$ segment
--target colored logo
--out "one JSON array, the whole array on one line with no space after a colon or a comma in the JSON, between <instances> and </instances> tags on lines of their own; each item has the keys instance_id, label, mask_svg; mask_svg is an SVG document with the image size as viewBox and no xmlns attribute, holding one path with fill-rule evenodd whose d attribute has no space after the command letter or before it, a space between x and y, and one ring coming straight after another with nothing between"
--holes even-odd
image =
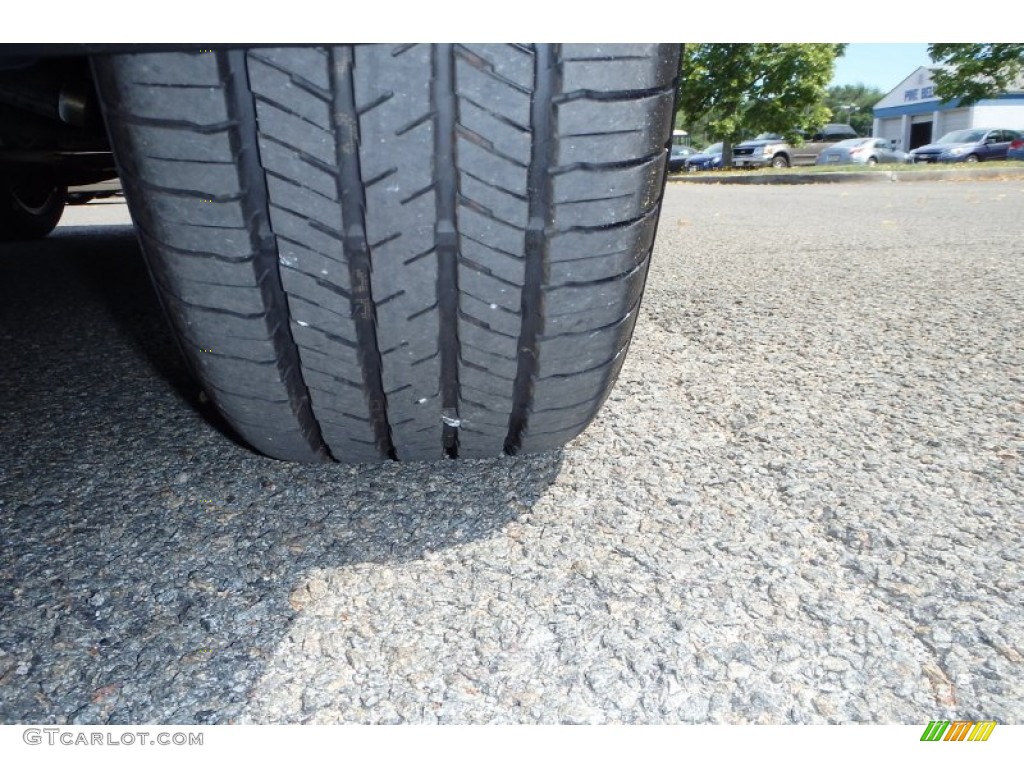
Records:
<instances>
[{"instance_id":1,"label":"colored logo","mask_svg":"<svg viewBox=\"0 0 1024 768\"><path fill-rule=\"evenodd\" d=\"M992 732L997 724L996 721L942 721L930 721L921 737L920 741L987 741Z\"/></svg>"}]
</instances>

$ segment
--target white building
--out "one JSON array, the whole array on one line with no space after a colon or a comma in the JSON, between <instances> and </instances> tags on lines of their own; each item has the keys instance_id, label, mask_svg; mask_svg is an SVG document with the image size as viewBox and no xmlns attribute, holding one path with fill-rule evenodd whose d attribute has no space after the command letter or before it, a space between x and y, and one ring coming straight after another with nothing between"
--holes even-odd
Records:
<instances>
[{"instance_id":1,"label":"white building","mask_svg":"<svg viewBox=\"0 0 1024 768\"><path fill-rule=\"evenodd\" d=\"M873 136L896 140L898 148L908 151L936 140L950 131L966 128L1004 128L1024 130L1024 87L1014 88L994 98L982 100L969 107L959 107L957 101L941 102L934 94L934 83L932 79L932 68L921 66L874 106Z\"/></svg>"}]
</instances>

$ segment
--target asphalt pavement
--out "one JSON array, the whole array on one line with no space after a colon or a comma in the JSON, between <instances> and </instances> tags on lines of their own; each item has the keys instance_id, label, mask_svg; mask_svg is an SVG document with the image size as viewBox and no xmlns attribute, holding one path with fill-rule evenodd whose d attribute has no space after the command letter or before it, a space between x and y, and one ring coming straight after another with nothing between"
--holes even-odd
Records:
<instances>
[{"instance_id":1,"label":"asphalt pavement","mask_svg":"<svg viewBox=\"0 0 1024 768\"><path fill-rule=\"evenodd\" d=\"M239 444L200 397L165 327L122 204L104 202L69 210L61 227L42 243L0 246L0 723L378 723L923 723L936 719L1024 721L1024 350L1023 180L839 186L669 186L648 291L628 361L597 423L560 453L488 461L346 467L292 465L260 457Z\"/></svg>"}]
</instances>

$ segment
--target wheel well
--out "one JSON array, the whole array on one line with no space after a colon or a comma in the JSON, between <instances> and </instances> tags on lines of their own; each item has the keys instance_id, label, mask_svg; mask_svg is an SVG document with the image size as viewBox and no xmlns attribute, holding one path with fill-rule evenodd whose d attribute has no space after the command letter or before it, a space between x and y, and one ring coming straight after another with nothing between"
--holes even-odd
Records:
<instances>
[{"instance_id":1,"label":"wheel well","mask_svg":"<svg viewBox=\"0 0 1024 768\"><path fill-rule=\"evenodd\" d=\"M91 67L87 56L72 56L43 58L0 56L0 173L10 177L46 178L56 185L89 184L113 178L117 175L93 83Z\"/></svg>"}]
</instances>

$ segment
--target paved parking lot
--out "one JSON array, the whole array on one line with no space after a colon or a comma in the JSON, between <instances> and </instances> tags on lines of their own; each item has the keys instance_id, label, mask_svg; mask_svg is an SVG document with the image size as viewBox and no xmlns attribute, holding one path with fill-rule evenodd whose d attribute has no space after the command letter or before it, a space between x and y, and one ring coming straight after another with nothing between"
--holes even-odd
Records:
<instances>
[{"instance_id":1,"label":"paved parking lot","mask_svg":"<svg viewBox=\"0 0 1024 768\"><path fill-rule=\"evenodd\" d=\"M779 187L670 185L648 292L630 358L597 424L560 454L483 462L357 467L287 465L254 455L228 438L182 369L126 227L95 228L100 221L126 221L121 205L93 205L70 211L65 225L43 244L0 248L0 722L729 722L926 722L933 719L1024 720L1024 462L1024 275L1020 231L1024 181Z\"/></svg>"}]
</instances>

